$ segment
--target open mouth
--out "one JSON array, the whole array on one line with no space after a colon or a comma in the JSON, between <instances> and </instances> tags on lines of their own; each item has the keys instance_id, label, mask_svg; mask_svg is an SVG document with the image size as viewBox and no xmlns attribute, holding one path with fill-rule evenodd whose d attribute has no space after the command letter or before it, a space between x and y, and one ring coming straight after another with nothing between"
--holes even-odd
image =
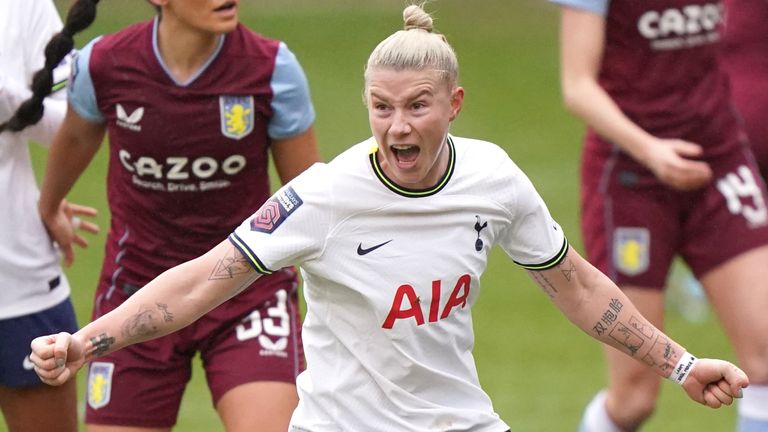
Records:
<instances>
[{"instance_id":1,"label":"open mouth","mask_svg":"<svg viewBox=\"0 0 768 432\"><path fill-rule=\"evenodd\" d=\"M409 145L397 144L390 147L395 158L399 164L410 165L414 163L418 157L421 149L417 146L413 145Z\"/></svg>"},{"instance_id":2,"label":"open mouth","mask_svg":"<svg viewBox=\"0 0 768 432\"><path fill-rule=\"evenodd\" d=\"M236 3L235 1L230 1L225 3L221 6L214 9L215 12L222 12L229 11L235 8L237 4Z\"/></svg>"}]
</instances>

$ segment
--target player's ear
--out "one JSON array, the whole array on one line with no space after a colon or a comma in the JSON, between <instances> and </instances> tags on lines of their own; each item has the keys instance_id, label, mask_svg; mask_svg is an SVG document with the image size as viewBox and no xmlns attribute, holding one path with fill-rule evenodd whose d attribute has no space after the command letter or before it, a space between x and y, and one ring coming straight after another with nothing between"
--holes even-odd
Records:
<instances>
[{"instance_id":1,"label":"player's ear","mask_svg":"<svg viewBox=\"0 0 768 432\"><path fill-rule=\"evenodd\" d=\"M452 110L450 118L450 121L454 121L460 112L463 105L464 95L464 89L461 87L455 87L451 93L451 102Z\"/></svg>"}]
</instances>

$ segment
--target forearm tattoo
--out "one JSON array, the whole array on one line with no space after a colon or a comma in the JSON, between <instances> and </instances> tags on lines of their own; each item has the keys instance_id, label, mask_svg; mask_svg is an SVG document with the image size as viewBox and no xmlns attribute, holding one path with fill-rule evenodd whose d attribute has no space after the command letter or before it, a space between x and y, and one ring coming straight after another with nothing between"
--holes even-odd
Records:
<instances>
[{"instance_id":1,"label":"forearm tattoo","mask_svg":"<svg viewBox=\"0 0 768 432\"><path fill-rule=\"evenodd\" d=\"M167 305L158 303L156 309L154 309L142 306L138 313L126 320L122 327L122 335L128 338L138 337L143 338L151 337L159 332L158 324L160 319L160 314L165 322L173 319L173 315L168 310Z\"/></svg>"},{"instance_id":2,"label":"forearm tattoo","mask_svg":"<svg viewBox=\"0 0 768 432\"><path fill-rule=\"evenodd\" d=\"M655 367L663 371L665 375L671 372L679 358L684 353L678 353L677 351L667 338L660 334L657 335L649 352L642 357L642 360L651 367Z\"/></svg>"},{"instance_id":3,"label":"forearm tattoo","mask_svg":"<svg viewBox=\"0 0 768 432\"><path fill-rule=\"evenodd\" d=\"M217 262L210 275L209 280L231 279L237 275L250 273L251 267L246 260L233 246L227 251L221 259Z\"/></svg>"},{"instance_id":4,"label":"forearm tattoo","mask_svg":"<svg viewBox=\"0 0 768 432\"><path fill-rule=\"evenodd\" d=\"M593 326L593 331L599 336L603 335L617 319L618 315L624 305L618 299L612 298L608 306L602 315L600 320Z\"/></svg>"},{"instance_id":5,"label":"forearm tattoo","mask_svg":"<svg viewBox=\"0 0 768 432\"><path fill-rule=\"evenodd\" d=\"M624 304L618 299L612 298L599 319L591 329L598 336L606 335L618 343L621 349L633 357L639 357L645 364L663 371L666 375L674 366L678 355L677 351L667 337L658 331L649 323L645 320L632 315L627 322L621 314Z\"/></svg>"},{"instance_id":6,"label":"forearm tattoo","mask_svg":"<svg viewBox=\"0 0 768 432\"><path fill-rule=\"evenodd\" d=\"M115 337L109 337L105 332L95 337L89 338L93 348L91 352L91 357L97 357L102 355L109 350L109 348L113 345L115 341Z\"/></svg>"},{"instance_id":7,"label":"forearm tattoo","mask_svg":"<svg viewBox=\"0 0 768 432\"><path fill-rule=\"evenodd\" d=\"M167 305L163 303L156 303L156 305L161 312L163 316L163 318L165 322L172 322L174 318L174 316L169 310Z\"/></svg>"}]
</instances>

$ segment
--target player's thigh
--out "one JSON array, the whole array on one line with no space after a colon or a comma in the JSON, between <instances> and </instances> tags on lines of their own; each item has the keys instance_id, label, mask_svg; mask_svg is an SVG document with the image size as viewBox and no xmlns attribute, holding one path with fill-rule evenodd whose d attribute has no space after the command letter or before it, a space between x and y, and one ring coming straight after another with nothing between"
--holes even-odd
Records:
<instances>
[{"instance_id":1,"label":"player's thigh","mask_svg":"<svg viewBox=\"0 0 768 432\"><path fill-rule=\"evenodd\" d=\"M745 253L768 244L768 197L763 180L745 143L740 152L734 152L726 157L710 163L716 179L711 184L697 192L695 205L691 207L685 220L681 254L688 265L700 280L715 269Z\"/></svg>"},{"instance_id":2,"label":"player's thigh","mask_svg":"<svg viewBox=\"0 0 768 432\"><path fill-rule=\"evenodd\" d=\"M192 353L182 341L184 333L183 328L181 331L156 339L129 346L96 359L88 365L86 385L86 411L85 420L89 427L89 431L114 429L91 429L91 427L99 428L103 425L108 426L154 430L170 430L176 422L183 392L191 375L191 365Z\"/></svg>"},{"instance_id":3,"label":"player's thigh","mask_svg":"<svg viewBox=\"0 0 768 432\"><path fill-rule=\"evenodd\" d=\"M295 385L290 383L261 381L240 385L229 390L221 397L216 407L227 432L243 432L256 430L266 432L285 432L288 428L290 418L298 402L298 397Z\"/></svg>"},{"instance_id":4,"label":"player's thigh","mask_svg":"<svg viewBox=\"0 0 768 432\"><path fill-rule=\"evenodd\" d=\"M195 332L202 338L201 357L214 403L229 431L253 430L254 425L259 430L286 430L290 417L298 402L295 384L296 377L304 368L304 363L301 339L301 321L295 284L291 282L275 290L272 296L266 297L254 290L248 290L194 324Z\"/></svg>"},{"instance_id":5,"label":"player's thigh","mask_svg":"<svg viewBox=\"0 0 768 432\"><path fill-rule=\"evenodd\" d=\"M701 281L738 357L739 363L755 383L768 384L768 330L768 258L768 245L743 253L716 267L702 276Z\"/></svg>"},{"instance_id":6,"label":"player's thigh","mask_svg":"<svg viewBox=\"0 0 768 432\"><path fill-rule=\"evenodd\" d=\"M33 386L18 388L0 386L0 407L10 432L36 432L40 431L53 432L77 432L78 428L77 407L76 380L73 379L62 385L57 387L40 384Z\"/></svg>"}]
</instances>

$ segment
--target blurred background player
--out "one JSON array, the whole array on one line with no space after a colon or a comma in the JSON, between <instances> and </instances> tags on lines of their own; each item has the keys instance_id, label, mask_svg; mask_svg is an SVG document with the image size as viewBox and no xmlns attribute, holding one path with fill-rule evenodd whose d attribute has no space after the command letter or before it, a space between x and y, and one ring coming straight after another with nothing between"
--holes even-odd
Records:
<instances>
[{"instance_id":1,"label":"blurred background player","mask_svg":"<svg viewBox=\"0 0 768 432\"><path fill-rule=\"evenodd\" d=\"M38 208L53 239L66 251L72 244L72 228L59 205L95 155L106 132L109 139L108 199L112 218L101 277L94 300L93 318L111 311L161 272L196 256L215 245L270 196L268 165L270 151L280 178L285 183L319 159L313 128L315 116L304 71L285 43L260 36L238 23L238 2L227 0L150 0L158 12L156 18L90 42L78 55L69 94L69 109L53 145ZM303 368L296 271L287 267L262 280L181 332L100 359L89 368L86 419L89 431L166 431L175 424L183 391L190 377L192 356L200 353L214 404L227 431L284 431L297 401L295 378ZM65 28L71 35L90 25L95 15L96 1L78 0L70 10ZM51 50L52 62L64 53Z\"/></svg>"},{"instance_id":2,"label":"blurred background player","mask_svg":"<svg viewBox=\"0 0 768 432\"><path fill-rule=\"evenodd\" d=\"M745 127L763 177L768 177L768 25L768 0L725 0L726 19L721 54L721 65L729 75L733 99L744 122Z\"/></svg>"},{"instance_id":3,"label":"blurred background player","mask_svg":"<svg viewBox=\"0 0 768 432\"><path fill-rule=\"evenodd\" d=\"M52 388L40 382L27 355L29 337L59 331L75 331L78 323L70 300L70 286L60 266L58 252L52 244L36 211L39 194L30 158L29 147L30 140L47 146L64 116L66 105L64 88L70 67L70 58L48 64L36 82L38 109L33 110L41 117L37 125L20 131L14 113L21 103L32 95L28 88L32 82L33 74L44 66L43 50L50 38L62 28L62 22L51 0L5 0L0 3L0 194L2 201L0 208L0 340L0 408L9 431L34 431L77 432L76 383L72 382L58 388ZM65 222L85 231L96 232L96 225L80 220L78 216L95 215L95 209L64 203ZM82 246L88 245L86 239L77 235L73 241Z\"/></svg>"},{"instance_id":4,"label":"blurred background player","mask_svg":"<svg viewBox=\"0 0 768 432\"><path fill-rule=\"evenodd\" d=\"M725 0L726 17L721 54L721 65L729 75L734 102L744 123L751 146L764 180L768 177L768 0ZM740 416L740 431L745 432L768 432L768 386L754 386L747 391L749 397L739 404Z\"/></svg>"},{"instance_id":5,"label":"blurred background player","mask_svg":"<svg viewBox=\"0 0 768 432\"><path fill-rule=\"evenodd\" d=\"M584 146L582 165L582 231L589 259L619 284L638 309L657 326L663 327L665 282L673 257L678 253L701 282L755 390L745 396L744 404L768 413L768 398L764 397L768 382L768 281L768 221L765 187L731 104L726 75L718 66L717 54L722 8L719 2L700 3L689 0L667 0L650 3L621 0L553 0L561 5L561 73L564 104L589 126ZM660 387L659 378L613 349L606 349L610 387L599 393L587 408L580 428L583 432L636 430L652 413Z\"/></svg>"}]
</instances>

